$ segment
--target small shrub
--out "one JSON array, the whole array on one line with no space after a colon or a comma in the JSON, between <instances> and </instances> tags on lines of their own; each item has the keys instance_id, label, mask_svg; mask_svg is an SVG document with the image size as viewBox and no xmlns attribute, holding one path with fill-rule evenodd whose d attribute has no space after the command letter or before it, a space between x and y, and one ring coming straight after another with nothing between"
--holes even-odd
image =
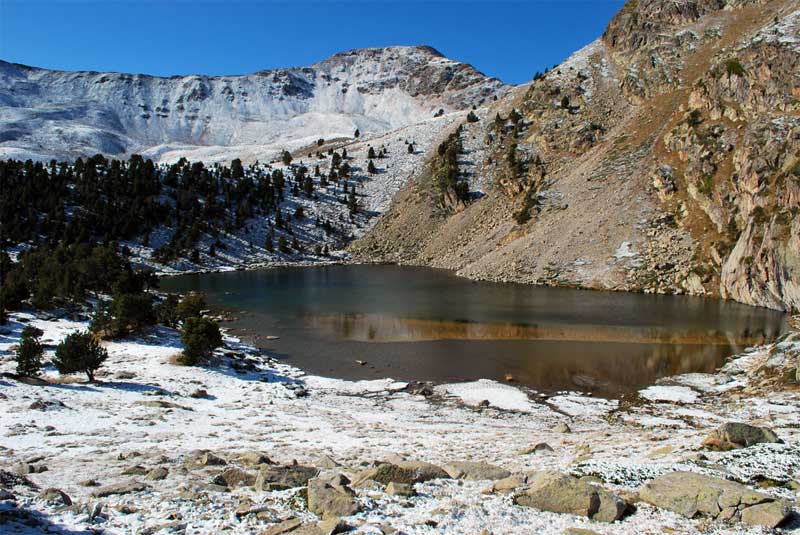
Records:
<instances>
[{"instance_id":1,"label":"small shrub","mask_svg":"<svg viewBox=\"0 0 800 535\"><path fill-rule=\"evenodd\" d=\"M737 58L732 58L726 61L725 68L728 76L734 76L743 77L745 74L745 70Z\"/></svg>"},{"instance_id":2,"label":"small shrub","mask_svg":"<svg viewBox=\"0 0 800 535\"><path fill-rule=\"evenodd\" d=\"M699 192L705 195L709 196L713 192L714 184L713 176L706 174L699 178L697 182L697 187Z\"/></svg>"},{"instance_id":3,"label":"small shrub","mask_svg":"<svg viewBox=\"0 0 800 535\"><path fill-rule=\"evenodd\" d=\"M472 111L470 111L466 119L468 123L474 123L479 121L479 119L477 115Z\"/></svg>"},{"instance_id":4,"label":"small shrub","mask_svg":"<svg viewBox=\"0 0 800 535\"><path fill-rule=\"evenodd\" d=\"M35 327L28 325L23 329L18 347L16 353L16 368L17 374L21 376L32 377L39 375L42 365L43 347L41 342L41 338L43 331Z\"/></svg>"},{"instance_id":5,"label":"small shrub","mask_svg":"<svg viewBox=\"0 0 800 535\"><path fill-rule=\"evenodd\" d=\"M184 345L184 350L179 360L182 365L195 365L209 358L216 347L222 346L222 338L218 324L214 321L207 318L192 317L185 320L183 326L181 334L181 340Z\"/></svg>"},{"instance_id":6,"label":"small shrub","mask_svg":"<svg viewBox=\"0 0 800 535\"><path fill-rule=\"evenodd\" d=\"M689 114L688 121L691 126L699 126L703 121L702 115L701 111L697 109L693 109Z\"/></svg>"},{"instance_id":7,"label":"small shrub","mask_svg":"<svg viewBox=\"0 0 800 535\"><path fill-rule=\"evenodd\" d=\"M96 337L91 332L77 332L69 335L57 346L53 362L60 374L64 375L81 372L86 374L90 382L94 380L95 373L109 357L106 349L101 347Z\"/></svg>"}]
</instances>

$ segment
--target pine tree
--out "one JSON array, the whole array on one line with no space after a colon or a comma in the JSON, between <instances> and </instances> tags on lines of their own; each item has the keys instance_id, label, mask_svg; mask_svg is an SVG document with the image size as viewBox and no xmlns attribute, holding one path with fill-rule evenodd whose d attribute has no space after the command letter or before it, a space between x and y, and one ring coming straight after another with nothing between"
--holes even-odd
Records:
<instances>
[{"instance_id":1,"label":"pine tree","mask_svg":"<svg viewBox=\"0 0 800 535\"><path fill-rule=\"evenodd\" d=\"M180 301L177 307L177 316L183 321L191 317L201 317L203 312L207 307L207 306L204 294L197 292L191 292L183 297Z\"/></svg>"},{"instance_id":2,"label":"pine tree","mask_svg":"<svg viewBox=\"0 0 800 535\"><path fill-rule=\"evenodd\" d=\"M94 382L94 377L96 372L108 358L108 353L106 349L100 346L96 337L89 332L76 332L69 335L57 346L53 363L62 375L80 372L86 373L90 382Z\"/></svg>"},{"instance_id":3,"label":"pine tree","mask_svg":"<svg viewBox=\"0 0 800 535\"><path fill-rule=\"evenodd\" d=\"M274 252L274 249L273 240L271 236L267 236L265 243L265 250L270 253Z\"/></svg>"},{"instance_id":4,"label":"pine tree","mask_svg":"<svg viewBox=\"0 0 800 535\"><path fill-rule=\"evenodd\" d=\"M368 150L368 156L367 154L368 159L372 159L376 158L376 154L374 148L370 146Z\"/></svg>"},{"instance_id":5,"label":"pine tree","mask_svg":"<svg viewBox=\"0 0 800 535\"><path fill-rule=\"evenodd\" d=\"M168 327L176 327L180 319L178 308L179 302L178 297L174 294L169 294L164 300L155 307L155 312L156 318L159 323Z\"/></svg>"},{"instance_id":6,"label":"pine tree","mask_svg":"<svg viewBox=\"0 0 800 535\"><path fill-rule=\"evenodd\" d=\"M368 167L367 169L369 174L376 174L377 172L377 170L372 160L369 160Z\"/></svg>"},{"instance_id":7,"label":"pine tree","mask_svg":"<svg viewBox=\"0 0 800 535\"><path fill-rule=\"evenodd\" d=\"M407 147L407 150L408 154L413 154L415 149L413 143L409 143Z\"/></svg>"},{"instance_id":8,"label":"pine tree","mask_svg":"<svg viewBox=\"0 0 800 535\"><path fill-rule=\"evenodd\" d=\"M183 365L195 365L209 358L213 353L214 349L222 345L222 336L218 324L214 321L207 318L193 317L186 319L181 330L181 340L184 345L184 350L179 361Z\"/></svg>"},{"instance_id":9,"label":"pine tree","mask_svg":"<svg viewBox=\"0 0 800 535\"><path fill-rule=\"evenodd\" d=\"M292 158L291 153L287 152L289 151L284 150L282 153L281 158L282 162L285 166L289 166L292 162Z\"/></svg>"},{"instance_id":10,"label":"pine tree","mask_svg":"<svg viewBox=\"0 0 800 535\"><path fill-rule=\"evenodd\" d=\"M43 331L35 327L28 325L23 329L18 347L16 353L16 361L17 365L16 370L18 375L28 377L34 377L40 374L42 365L43 347L41 342L41 338Z\"/></svg>"},{"instance_id":11,"label":"pine tree","mask_svg":"<svg viewBox=\"0 0 800 535\"><path fill-rule=\"evenodd\" d=\"M361 137L360 136L360 133L359 129L356 129L354 133L354 137L357 138Z\"/></svg>"},{"instance_id":12,"label":"pine tree","mask_svg":"<svg viewBox=\"0 0 800 535\"><path fill-rule=\"evenodd\" d=\"M355 193L352 189L349 195L347 203L350 214L354 214L357 212L358 208Z\"/></svg>"}]
</instances>

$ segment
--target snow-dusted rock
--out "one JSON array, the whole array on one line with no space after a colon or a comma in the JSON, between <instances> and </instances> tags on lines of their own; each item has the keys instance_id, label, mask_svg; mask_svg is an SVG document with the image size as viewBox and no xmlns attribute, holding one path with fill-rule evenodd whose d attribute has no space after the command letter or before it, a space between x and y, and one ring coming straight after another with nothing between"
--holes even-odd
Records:
<instances>
[{"instance_id":1,"label":"snow-dusted rock","mask_svg":"<svg viewBox=\"0 0 800 535\"><path fill-rule=\"evenodd\" d=\"M777 443L781 441L775 433L770 429L763 427L759 427L739 422L729 422L722 425L710 433L710 435L703 441L703 445L712 449L722 451L746 447L760 443Z\"/></svg>"},{"instance_id":2,"label":"snow-dusted rock","mask_svg":"<svg viewBox=\"0 0 800 535\"><path fill-rule=\"evenodd\" d=\"M638 493L642 500L655 506L676 512L688 518L703 515L728 520L740 520L750 524L774 528L784 520L790 512L788 504L762 493L756 492L738 483L691 472L674 472L660 476L647 484Z\"/></svg>"},{"instance_id":3,"label":"snow-dusted rock","mask_svg":"<svg viewBox=\"0 0 800 535\"><path fill-rule=\"evenodd\" d=\"M558 513L567 513L587 517L597 521L608 522L613 522L621 518L626 508L625 503L617 496L601 488L592 485L586 481L552 470L545 470L535 474L530 478L528 486L521 493L514 497L514 502L520 505Z\"/></svg>"}]
</instances>

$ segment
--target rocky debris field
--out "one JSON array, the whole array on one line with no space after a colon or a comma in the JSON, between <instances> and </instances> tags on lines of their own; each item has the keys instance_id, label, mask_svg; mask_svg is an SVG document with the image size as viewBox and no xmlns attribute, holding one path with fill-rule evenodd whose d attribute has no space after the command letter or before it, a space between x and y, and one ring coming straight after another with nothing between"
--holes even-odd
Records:
<instances>
[{"instance_id":1,"label":"rocky debris field","mask_svg":"<svg viewBox=\"0 0 800 535\"><path fill-rule=\"evenodd\" d=\"M14 374L13 349L25 324L41 327L48 350L67 333L87 326L81 321L16 314L0 331L0 527L1 533L280 534L358 533L363 534L484 534L553 533L557 534L710 533L800 533L796 502L800 488L799 374L800 334L791 333L773 345L748 349L715 374L692 374L667 378L633 396L608 401L572 391L549 395L486 380L454 385L429 385L385 380L353 382L310 376L230 337L209 367L183 367L172 364L181 347L176 332L166 329L107 343L110 358L95 384L59 376L48 367L41 379L20 381Z\"/></svg>"}]
</instances>

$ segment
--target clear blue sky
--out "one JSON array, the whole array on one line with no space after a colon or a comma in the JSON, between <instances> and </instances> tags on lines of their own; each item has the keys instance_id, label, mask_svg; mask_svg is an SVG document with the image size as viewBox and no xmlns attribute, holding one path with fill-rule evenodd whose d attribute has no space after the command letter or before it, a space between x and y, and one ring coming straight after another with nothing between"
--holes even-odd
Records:
<instances>
[{"instance_id":1,"label":"clear blue sky","mask_svg":"<svg viewBox=\"0 0 800 535\"><path fill-rule=\"evenodd\" d=\"M337 1L173 0L0 0L0 59L46 68L144 73L156 75L201 74L242 74L270 68L306 65L347 49L402 44L429 44L451 58L473 64L478 69L512 84L530 80L535 72L565 59L569 54L599 36L613 14L622 7L624 0L439 1Z\"/></svg>"}]
</instances>

